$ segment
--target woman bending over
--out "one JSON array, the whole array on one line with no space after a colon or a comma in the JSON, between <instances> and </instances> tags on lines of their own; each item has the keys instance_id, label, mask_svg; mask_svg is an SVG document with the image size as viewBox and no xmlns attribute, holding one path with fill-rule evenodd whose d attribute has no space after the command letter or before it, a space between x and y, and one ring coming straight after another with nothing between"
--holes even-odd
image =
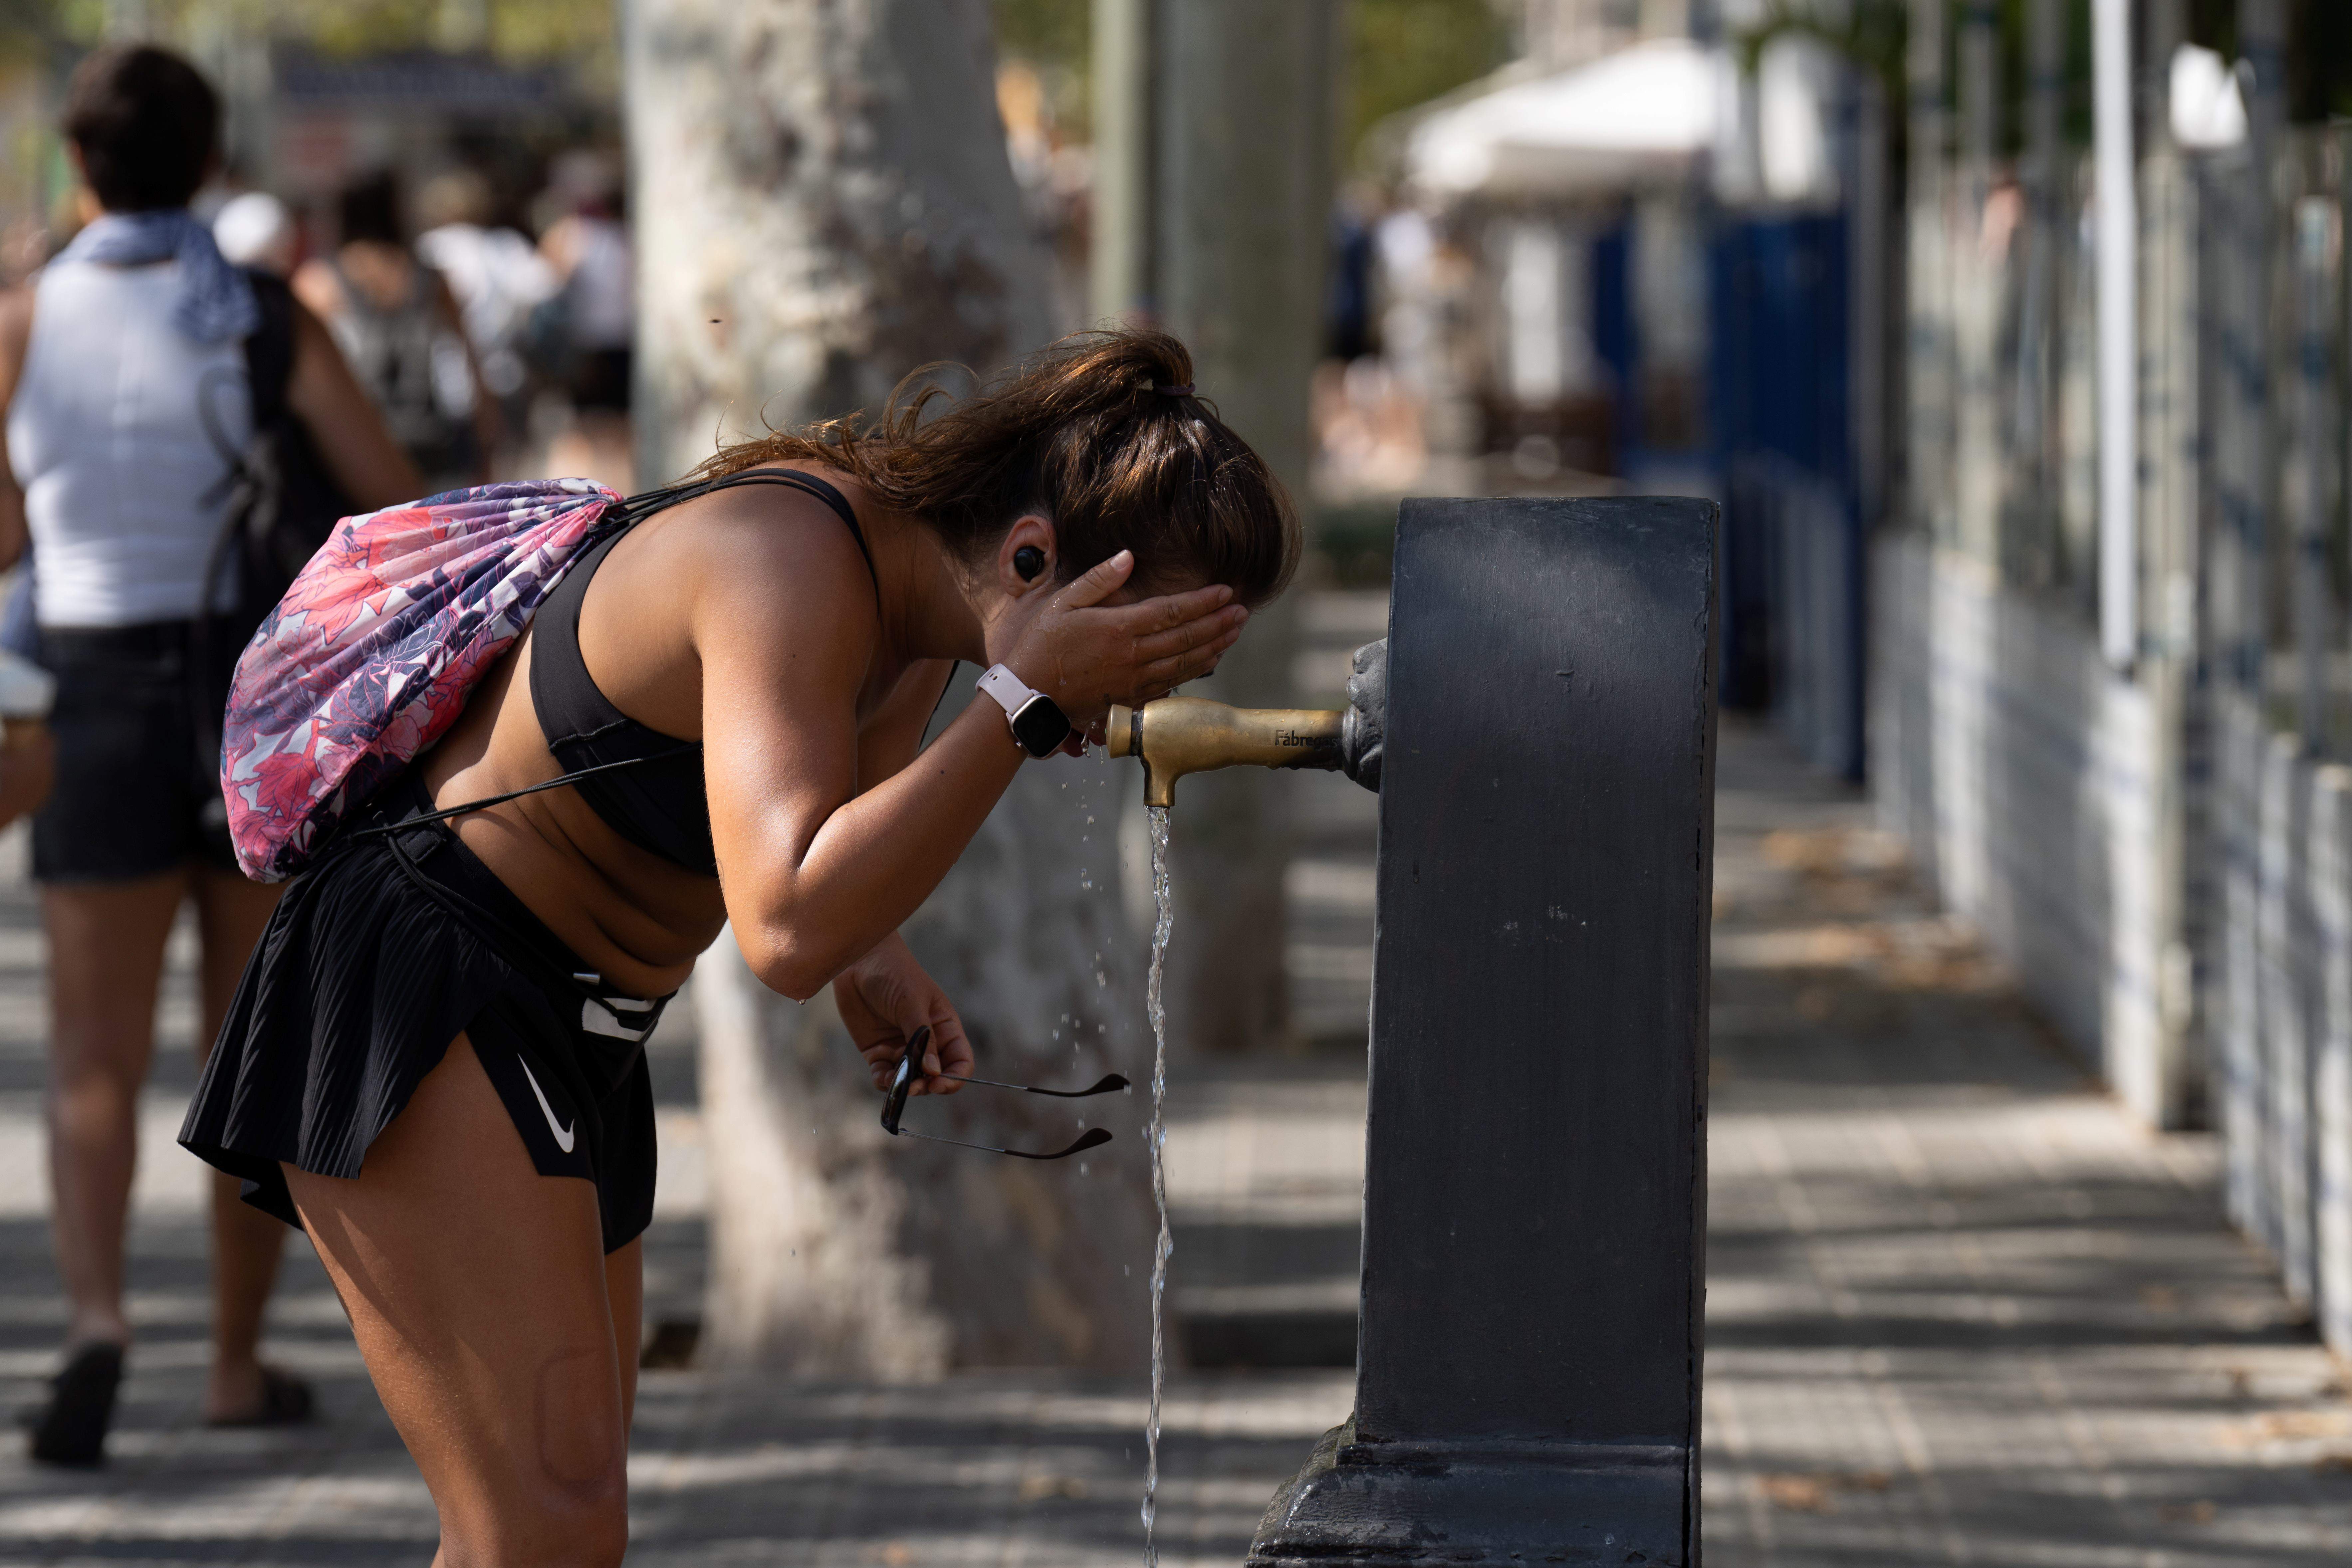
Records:
<instances>
[{"instance_id":1,"label":"woman bending over","mask_svg":"<svg viewBox=\"0 0 2352 1568\"><path fill-rule=\"evenodd\" d=\"M1131 331L1073 338L928 420L920 404L729 448L703 470L717 485L654 512L579 560L442 742L375 796L282 898L244 979L182 1134L188 1148L249 1183L247 1202L307 1229L343 1299L373 1380L437 1502L444 1563L614 1563L626 1542L625 1465L639 1331L640 1244L654 1198L653 1103L640 1042L724 922L765 984L802 1000L826 985L880 1084L919 1028L929 1027L929 1072L970 1073L973 1057L954 1009L896 932L946 874L1034 749L1074 751L1112 702L1139 703L1208 672L1295 567L1300 533L1287 500L1261 460L1191 394L1189 355L1165 334ZM926 722L957 659L994 668L980 696L918 756ZM440 822L369 832L592 766L629 765ZM1073 726L1034 710L1017 740L1009 721L1036 692Z\"/></svg>"}]
</instances>

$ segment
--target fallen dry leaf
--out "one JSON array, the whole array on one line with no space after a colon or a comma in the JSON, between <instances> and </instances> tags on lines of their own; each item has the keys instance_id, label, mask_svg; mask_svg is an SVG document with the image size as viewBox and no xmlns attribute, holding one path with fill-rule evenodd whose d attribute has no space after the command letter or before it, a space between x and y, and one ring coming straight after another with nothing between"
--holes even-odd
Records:
<instances>
[{"instance_id":1,"label":"fallen dry leaf","mask_svg":"<svg viewBox=\"0 0 2352 1568\"><path fill-rule=\"evenodd\" d=\"M1834 1512L1834 1505L1828 1488L1820 1478L1801 1475L1768 1475L1760 1478L1760 1485L1767 1499L1777 1507L1790 1511L1827 1514Z\"/></svg>"},{"instance_id":2,"label":"fallen dry leaf","mask_svg":"<svg viewBox=\"0 0 2352 1568\"><path fill-rule=\"evenodd\" d=\"M1087 1496L1087 1485L1078 1478L1045 1475L1033 1475L1024 1478L1019 1488L1020 1500L1024 1502L1034 1502L1052 1498L1082 1499Z\"/></svg>"}]
</instances>

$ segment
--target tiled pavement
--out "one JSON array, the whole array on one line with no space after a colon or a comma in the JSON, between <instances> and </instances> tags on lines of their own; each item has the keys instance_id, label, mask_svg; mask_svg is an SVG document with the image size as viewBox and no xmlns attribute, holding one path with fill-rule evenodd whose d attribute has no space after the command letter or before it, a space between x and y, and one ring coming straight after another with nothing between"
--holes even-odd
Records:
<instances>
[{"instance_id":1,"label":"tiled pavement","mask_svg":"<svg viewBox=\"0 0 2352 1568\"><path fill-rule=\"evenodd\" d=\"M1851 795L1809 780L1768 736L1726 728L1717 884L1706 1537L1715 1564L2321 1564L2352 1558L2352 1413L2334 1368L2217 1209L2210 1140L2137 1134L2009 996L1954 929L1925 910ZM828 1387L647 1373L632 1472L637 1562L876 1564L1135 1562L1142 1383L989 1373L927 1388ZM195 1172L169 1139L190 1081L184 989L165 1006L167 1063L152 1094L132 1270L141 1339L111 1470L91 1478L33 1472L0 1440L0 1563L421 1563L432 1553L431 1510L371 1393L317 1265L298 1244L281 1291L272 1352L320 1379L328 1419L301 1434L215 1434L197 1425L204 1315ZM1201 1073L1175 1086L1170 1162L1181 1221L1175 1291L1201 1320L1287 1319L1312 1352L1344 1316L1360 1151L1361 1057L1331 1050ZM1271 1488L1349 1403L1345 1370L1187 1373L1174 1383L1161 1522L1171 1562L1234 1562ZM59 1319L42 1226L37 945L12 835L0 845L0 1401L22 1404L46 1369ZM1307 829L1292 879L1302 1033L1330 1037L1360 1014L1369 928L1367 802L1298 779ZM656 1052L666 1152L649 1315L691 1316L701 1260L690 1039L675 1033ZM1328 687L1332 652L1377 623L1376 605L1334 602L1309 618L1301 686Z\"/></svg>"},{"instance_id":2,"label":"tiled pavement","mask_svg":"<svg viewBox=\"0 0 2352 1568\"><path fill-rule=\"evenodd\" d=\"M1706 1539L1711 1562L1722 1564L2315 1564L2352 1561L2352 1408L2334 1365L2257 1257L2221 1220L2212 1138L2138 1132L2011 996L1953 924L1930 913L1856 801L1808 777L1777 743L1727 725L1719 775L1711 1106Z\"/></svg>"}]
</instances>

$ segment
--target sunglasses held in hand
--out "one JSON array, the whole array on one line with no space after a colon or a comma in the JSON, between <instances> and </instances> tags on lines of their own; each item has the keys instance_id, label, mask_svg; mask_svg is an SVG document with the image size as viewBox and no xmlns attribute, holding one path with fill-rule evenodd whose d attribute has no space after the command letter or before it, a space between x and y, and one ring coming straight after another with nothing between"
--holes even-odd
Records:
<instances>
[{"instance_id":1,"label":"sunglasses held in hand","mask_svg":"<svg viewBox=\"0 0 2352 1568\"><path fill-rule=\"evenodd\" d=\"M1088 1129L1067 1147L1056 1152L1042 1153L983 1145L903 1130L900 1121L916 1079L926 1076L949 1079L954 1081L1059 1098L1084 1098L1129 1088L1129 1080L1118 1073L1108 1073L1094 1085L1084 1089L1060 1090L1006 1083L942 1073L926 1075L920 1066L930 1037L929 1026L919 1027L906 1048L879 1119L885 1131L894 1136L908 1136L1025 1159L1043 1161L1059 1160L1110 1142L1112 1134L1104 1128Z\"/></svg>"}]
</instances>

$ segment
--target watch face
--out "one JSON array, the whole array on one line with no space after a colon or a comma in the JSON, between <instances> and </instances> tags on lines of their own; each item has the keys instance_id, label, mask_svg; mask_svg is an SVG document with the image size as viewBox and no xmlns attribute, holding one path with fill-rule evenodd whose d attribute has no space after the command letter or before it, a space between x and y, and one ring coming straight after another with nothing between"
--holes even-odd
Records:
<instances>
[{"instance_id":1,"label":"watch face","mask_svg":"<svg viewBox=\"0 0 2352 1568\"><path fill-rule=\"evenodd\" d=\"M1072 726L1064 712L1048 698L1037 694L1010 720L1013 735L1033 757L1045 757L1064 743L1071 731Z\"/></svg>"}]
</instances>

